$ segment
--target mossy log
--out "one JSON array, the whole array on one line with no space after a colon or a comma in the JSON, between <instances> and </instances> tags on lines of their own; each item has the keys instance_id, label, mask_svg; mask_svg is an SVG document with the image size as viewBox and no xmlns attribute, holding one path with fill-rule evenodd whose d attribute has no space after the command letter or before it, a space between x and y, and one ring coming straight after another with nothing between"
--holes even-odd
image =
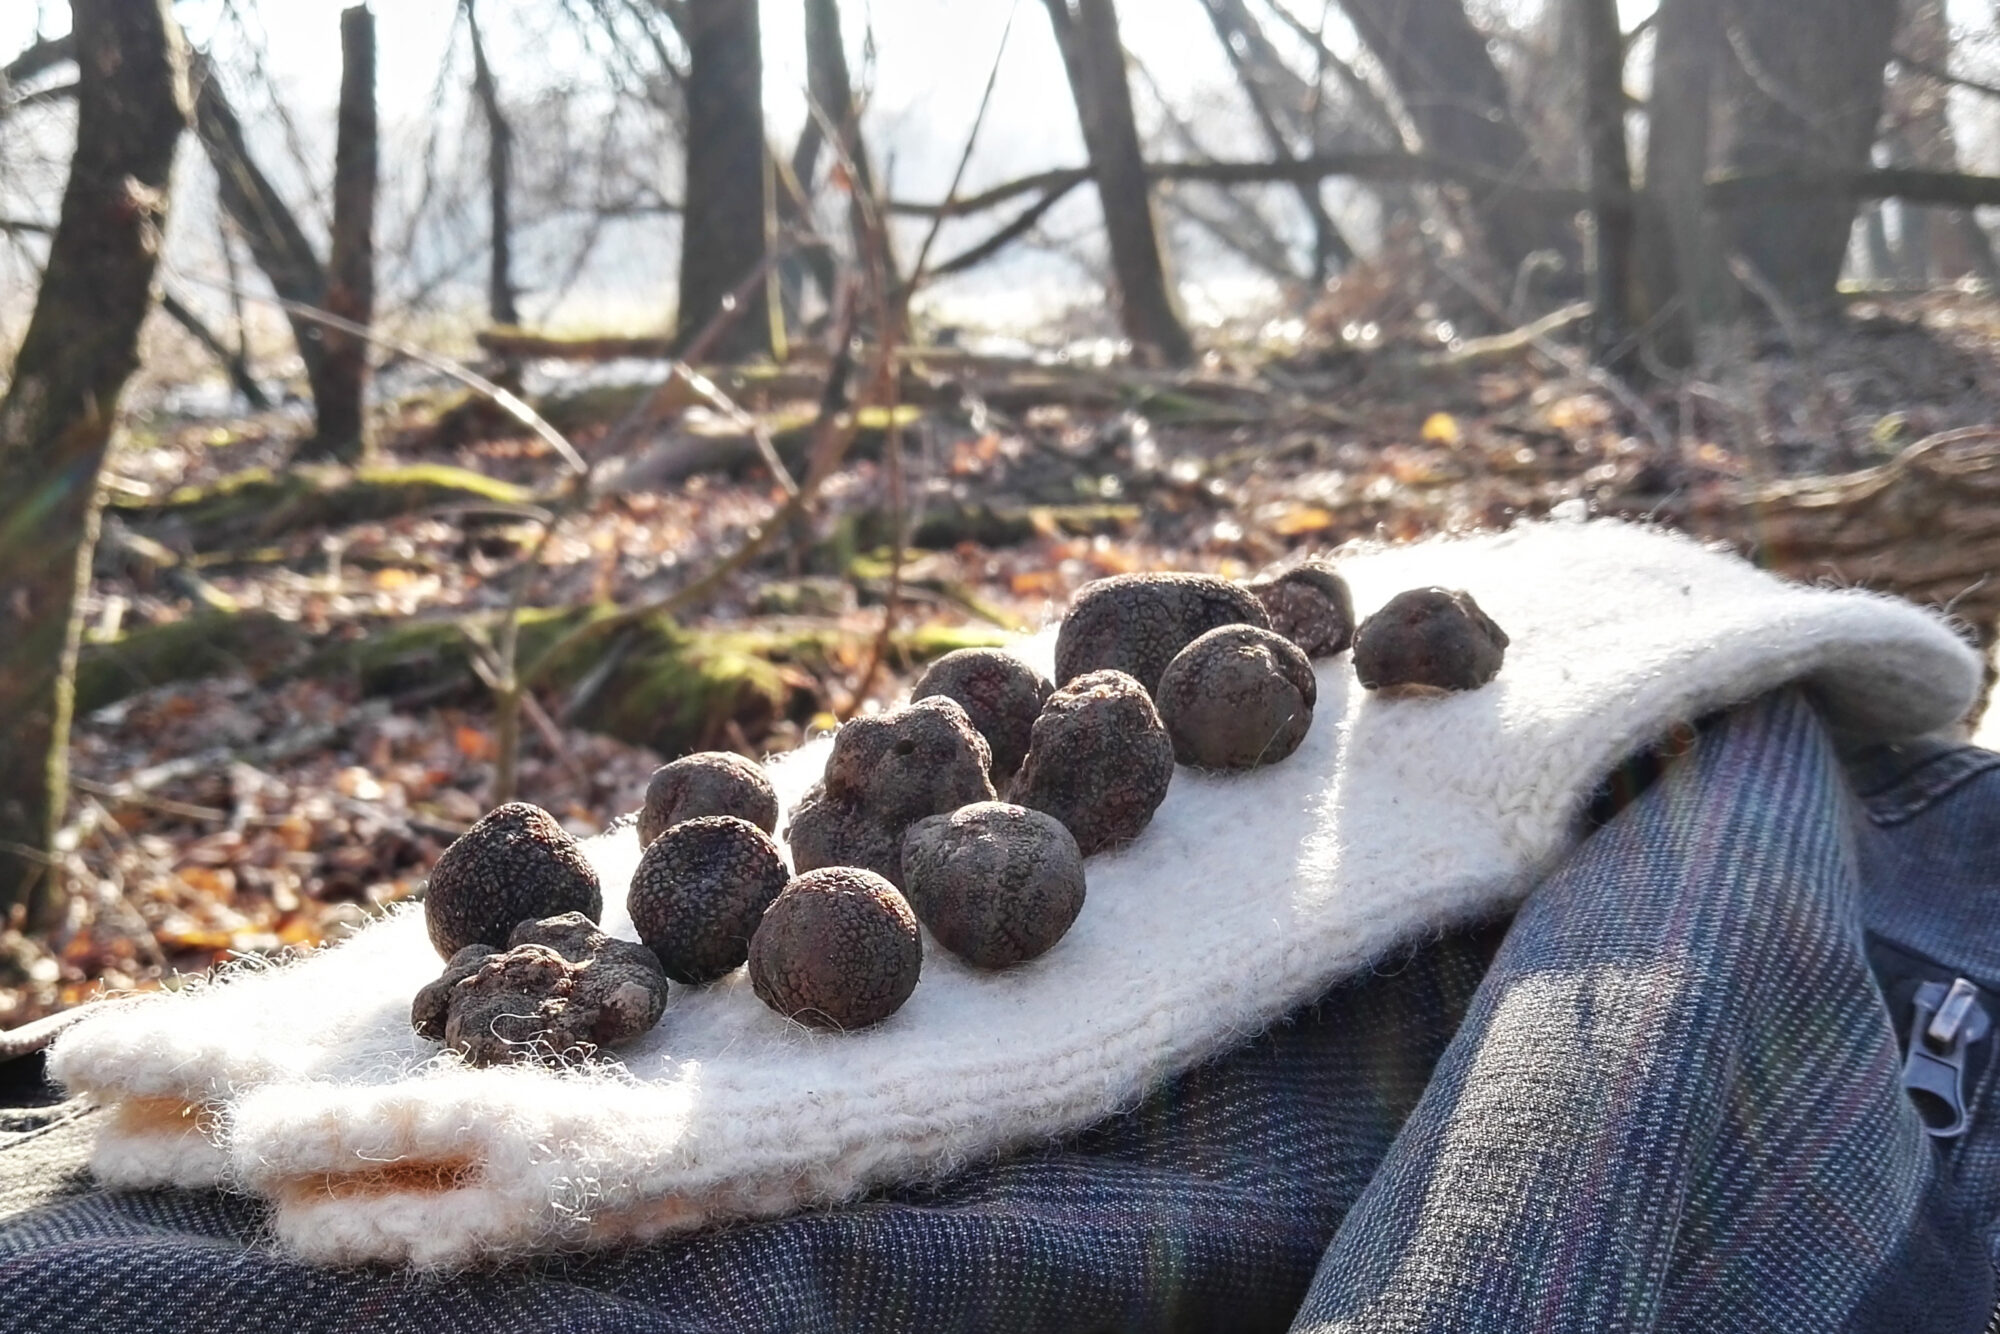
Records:
<instances>
[{"instance_id":1,"label":"mossy log","mask_svg":"<svg viewBox=\"0 0 2000 1334\"><path fill-rule=\"evenodd\" d=\"M476 510L517 509L534 504L535 495L527 489L468 470L444 465L420 464L377 467L296 466L279 473L260 468L237 473L210 485L181 487L156 502L117 498L110 504L128 523L186 549L209 551L268 542L302 532L343 527L454 507Z\"/></svg>"},{"instance_id":2,"label":"mossy log","mask_svg":"<svg viewBox=\"0 0 2000 1334\"><path fill-rule=\"evenodd\" d=\"M664 616L652 616L583 639L548 663L533 688L567 722L671 755L723 745L733 726L754 744L783 719L802 722L823 709L815 672L865 651L866 634L826 623L717 629L685 629ZM382 623L357 623L323 636L264 612L200 616L84 645L77 680L79 710L95 710L151 686L241 670L263 682L299 676L351 681L362 695L474 703L488 696L474 665L475 644L495 642L500 622L493 613ZM523 611L518 659L526 667L587 623L619 614L610 604ZM952 649L998 643L998 633L987 628L929 626L896 635L894 651L912 661L926 661Z\"/></svg>"}]
</instances>

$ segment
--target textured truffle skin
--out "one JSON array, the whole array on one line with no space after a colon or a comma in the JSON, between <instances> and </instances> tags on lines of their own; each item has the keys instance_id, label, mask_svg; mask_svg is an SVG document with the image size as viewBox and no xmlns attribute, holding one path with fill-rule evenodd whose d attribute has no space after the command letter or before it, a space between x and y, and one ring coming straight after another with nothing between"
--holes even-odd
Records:
<instances>
[{"instance_id":1,"label":"textured truffle skin","mask_svg":"<svg viewBox=\"0 0 2000 1334\"><path fill-rule=\"evenodd\" d=\"M849 1030L879 1022L900 1008L917 985L921 966L921 945L917 921L907 901L889 882L871 872L854 867L830 867L804 873L790 882L765 914L750 944L749 973L756 995L779 1014L815 1027Z\"/></svg>"},{"instance_id":2,"label":"textured truffle skin","mask_svg":"<svg viewBox=\"0 0 2000 1334\"><path fill-rule=\"evenodd\" d=\"M990 750L961 705L945 696L934 696L882 714L850 720L837 732L822 781L795 804L786 833L796 871L856 865L901 885L901 838L908 826L923 817L996 797L989 778Z\"/></svg>"},{"instance_id":3,"label":"textured truffle skin","mask_svg":"<svg viewBox=\"0 0 2000 1334\"><path fill-rule=\"evenodd\" d=\"M1134 573L1097 580L1080 589L1059 631L1055 651L1056 684L1065 685L1082 674L1112 668L1135 678L1150 694L1173 656L1199 635L1221 625L1241 623L1270 628L1265 607L1247 590L1217 577L1188 573Z\"/></svg>"},{"instance_id":4,"label":"textured truffle skin","mask_svg":"<svg viewBox=\"0 0 2000 1334\"><path fill-rule=\"evenodd\" d=\"M1210 769L1249 769L1283 760L1294 752L1309 730L1316 701L1316 682L1309 659L1293 641L1277 633L1248 626L1224 626L1200 636L1177 656L1164 674L1157 695L1158 708L1179 763Z\"/></svg>"},{"instance_id":5,"label":"textured truffle skin","mask_svg":"<svg viewBox=\"0 0 2000 1334\"><path fill-rule=\"evenodd\" d=\"M428 935L441 957L449 959L471 944L499 945L522 922L575 911L594 921L602 914L602 894L598 876L577 843L548 812L528 803L510 802L491 811L444 851L433 869L424 898Z\"/></svg>"},{"instance_id":6,"label":"textured truffle skin","mask_svg":"<svg viewBox=\"0 0 2000 1334\"><path fill-rule=\"evenodd\" d=\"M1353 662L1363 687L1393 694L1430 695L1476 689L1486 684L1499 672L1509 640L1503 630L1487 616L1467 592L1431 587L1401 592L1361 624L1356 635Z\"/></svg>"},{"instance_id":7,"label":"textured truffle skin","mask_svg":"<svg viewBox=\"0 0 2000 1334\"><path fill-rule=\"evenodd\" d=\"M1030 749L1008 795L1014 803L1052 815L1069 829L1084 856L1130 841L1142 831L1165 796L1175 767L1173 748L1151 698L1139 682L1123 672L1104 670L1080 676L1055 691L1033 729Z\"/></svg>"},{"instance_id":8,"label":"textured truffle skin","mask_svg":"<svg viewBox=\"0 0 2000 1334\"><path fill-rule=\"evenodd\" d=\"M1312 559L1270 578L1254 581L1246 586L1267 610L1272 630L1293 641L1310 659L1332 657L1350 648L1356 625L1350 589L1330 561Z\"/></svg>"},{"instance_id":9,"label":"textured truffle skin","mask_svg":"<svg viewBox=\"0 0 2000 1334\"><path fill-rule=\"evenodd\" d=\"M678 822L646 847L633 873L627 903L639 938L657 957L667 977L685 984L704 984L720 978L746 962L750 940L765 910L786 885L789 875L777 845L765 831L749 821L730 816L706 816Z\"/></svg>"},{"instance_id":10,"label":"textured truffle skin","mask_svg":"<svg viewBox=\"0 0 2000 1334\"><path fill-rule=\"evenodd\" d=\"M644 805L639 815L639 835L642 846L649 845L671 826L685 820L707 816L733 816L754 824L768 834L776 831L779 809L777 793L759 765L732 752L702 752L680 758L655 770L648 784Z\"/></svg>"},{"instance_id":11,"label":"textured truffle skin","mask_svg":"<svg viewBox=\"0 0 2000 1334\"><path fill-rule=\"evenodd\" d=\"M975 967L1004 968L1035 958L1054 946L1073 924L1085 901L1085 878L1081 851L1067 828L1052 816L1002 802L978 803L916 822L904 836L903 861L910 907L942 946Z\"/></svg>"},{"instance_id":12,"label":"textured truffle skin","mask_svg":"<svg viewBox=\"0 0 2000 1334\"><path fill-rule=\"evenodd\" d=\"M668 996L668 982L653 954L643 946L606 936L585 916L574 912L519 924L502 952L476 944L454 954L441 977L419 991L412 1005L412 1025L420 1036L446 1044L475 1066L529 1060L553 1062L587 1055L650 1030L663 1015Z\"/></svg>"},{"instance_id":13,"label":"textured truffle skin","mask_svg":"<svg viewBox=\"0 0 2000 1334\"><path fill-rule=\"evenodd\" d=\"M941 695L959 702L991 749L991 775L996 787L1012 776L1026 753L1033 724L1053 690L1053 685L1017 657L996 649L971 648L949 652L932 663L913 690L913 701Z\"/></svg>"}]
</instances>

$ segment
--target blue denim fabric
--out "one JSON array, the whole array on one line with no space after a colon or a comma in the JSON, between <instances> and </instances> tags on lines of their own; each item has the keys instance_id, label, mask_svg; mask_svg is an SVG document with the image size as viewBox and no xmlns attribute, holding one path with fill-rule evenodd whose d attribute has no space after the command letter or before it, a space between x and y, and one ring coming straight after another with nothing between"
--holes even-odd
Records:
<instances>
[{"instance_id":1,"label":"blue denim fabric","mask_svg":"<svg viewBox=\"0 0 2000 1334\"><path fill-rule=\"evenodd\" d=\"M1917 986L1964 977L2000 1020L2000 757L1964 748L1913 747L1840 757L1806 702L1788 694L1740 711L1710 728L1533 895L1512 924L1450 934L1352 982L1242 1048L1164 1086L1136 1110L1058 1146L974 1169L937 1188L886 1193L854 1206L647 1247L436 1280L377 1269L306 1270L269 1247L255 1203L210 1192L88 1190L76 1167L89 1117L1 1126L0 1330L1261 1330L1981 1330L1991 1309L2000 1161L1991 1036L1972 1053L1970 1133L1949 1142L1929 1138L1897 1077Z\"/></svg>"}]
</instances>

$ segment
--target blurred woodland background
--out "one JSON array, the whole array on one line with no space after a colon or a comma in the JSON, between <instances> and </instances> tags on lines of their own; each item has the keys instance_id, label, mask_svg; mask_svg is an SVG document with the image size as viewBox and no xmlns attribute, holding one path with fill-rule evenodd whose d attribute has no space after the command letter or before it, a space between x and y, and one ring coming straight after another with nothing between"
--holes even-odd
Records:
<instances>
[{"instance_id":1,"label":"blurred woodland background","mask_svg":"<svg viewBox=\"0 0 2000 1334\"><path fill-rule=\"evenodd\" d=\"M1869 584L1950 609L1984 643L2000 613L2000 303L1987 209L2000 205L2000 5L1968 0L438 0L343 7L325 0L9 0L0 21L0 1025L228 958L323 942L418 888L435 854L493 803L520 795L586 832L637 805L652 766L696 748L765 753L891 697L929 656L1039 625L1089 578L1162 566L1242 575L1299 553L1550 514L1619 513L1687 527L1800 577Z\"/></svg>"}]
</instances>

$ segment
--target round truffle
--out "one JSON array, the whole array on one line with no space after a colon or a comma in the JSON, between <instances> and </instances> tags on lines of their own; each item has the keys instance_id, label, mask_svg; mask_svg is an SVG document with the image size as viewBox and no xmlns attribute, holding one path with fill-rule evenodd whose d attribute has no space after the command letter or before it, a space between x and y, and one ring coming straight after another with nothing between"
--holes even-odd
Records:
<instances>
[{"instance_id":1,"label":"round truffle","mask_svg":"<svg viewBox=\"0 0 2000 1334\"><path fill-rule=\"evenodd\" d=\"M1027 749L1033 724L1054 687L1020 659L999 649L973 648L949 652L932 663L913 690L913 701L941 695L959 702L991 750L991 775L997 787L1016 771Z\"/></svg>"},{"instance_id":2,"label":"round truffle","mask_svg":"<svg viewBox=\"0 0 2000 1334\"><path fill-rule=\"evenodd\" d=\"M1013 803L1052 815L1069 829L1084 856L1132 840L1142 831L1166 795L1174 767L1174 750L1150 696L1139 682L1123 672L1107 670L1089 673L1056 690L1033 728L1029 752L1009 792Z\"/></svg>"},{"instance_id":3,"label":"round truffle","mask_svg":"<svg viewBox=\"0 0 2000 1334\"><path fill-rule=\"evenodd\" d=\"M419 991L412 1007L412 1025L420 1036L447 1044L476 1066L521 1060L557 1061L583 1056L646 1032L659 1021L668 1000L668 982L653 954L642 945L609 937L579 912L518 924L504 951L476 945L455 953L442 976Z\"/></svg>"},{"instance_id":4,"label":"round truffle","mask_svg":"<svg viewBox=\"0 0 2000 1334\"><path fill-rule=\"evenodd\" d=\"M1050 815L1006 803L986 801L919 821L905 834L903 848L906 895L917 916L942 946L975 967L1003 969L1039 956L1056 944L1074 923L1085 899L1083 858L1069 829Z\"/></svg>"},{"instance_id":5,"label":"round truffle","mask_svg":"<svg viewBox=\"0 0 2000 1334\"><path fill-rule=\"evenodd\" d=\"M836 734L823 779L794 806L786 831L795 869L801 872L832 866L859 866L901 884L901 835L916 819L996 797L988 775L991 751L962 706L946 696L934 696L879 715L852 719Z\"/></svg>"},{"instance_id":6,"label":"round truffle","mask_svg":"<svg viewBox=\"0 0 2000 1334\"><path fill-rule=\"evenodd\" d=\"M989 748L962 705L947 696L933 696L879 714L852 718L837 731L823 778L829 796L859 802L877 819L909 821L974 801L992 799Z\"/></svg>"},{"instance_id":7,"label":"round truffle","mask_svg":"<svg viewBox=\"0 0 2000 1334\"><path fill-rule=\"evenodd\" d=\"M472 943L500 944L520 922L576 911L594 921L602 912L602 893L598 876L578 844L549 813L529 803L511 802L492 810L445 850L434 867L424 896L426 923L433 946L447 960Z\"/></svg>"},{"instance_id":8,"label":"round truffle","mask_svg":"<svg viewBox=\"0 0 2000 1334\"><path fill-rule=\"evenodd\" d=\"M654 770L639 817L639 834L642 846L649 845L671 826L685 820L708 816L734 816L773 834L776 830L779 808L776 792L760 766L737 754L726 752L702 752L680 758Z\"/></svg>"},{"instance_id":9,"label":"round truffle","mask_svg":"<svg viewBox=\"0 0 2000 1334\"><path fill-rule=\"evenodd\" d=\"M1210 769L1247 769L1284 760L1299 746L1311 724L1317 691L1311 664L1300 647L1280 634L1248 626L1224 626L1200 636L1177 656L1162 677L1156 702L1179 763Z\"/></svg>"},{"instance_id":10,"label":"round truffle","mask_svg":"<svg viewBox=\"0 0 2000 1334\"><path fill-rule=\"evenodd\" d=\"M831 867L804 873L790 882L765 914L750 944L749 972L756 995L776 1012L814 1027L849 1030L873 1024L893 1014L915 989L921 969L921 944L917 921L904 897L882 877L857 867Z\"/></svg>"},{"instance_id":11,"label":"round truffle","mask_svg":"<svg viewBox=\"0 0 2000 1334\"><path fill-rule=\"evenodd\" d=\"M1267 610L1272 630L1291 640L1311 659L1336 656L1350 647L1356 626L1350 589L1330 561L1312 559L1270 578L1254 581L1246 586Z\"/></svg>"},{"instance_id":12,"label":"round truffle","mask_svg":"<svg viewBox=\"0 0 2000 1334\"><path fill-rule=\"evenodd\" d=\"M627 904L640 940L656 954L667 977L685 984L703 984L719 979L746 961L750 940L763 914L790 878L773 838L751 822L731 816L706 816L678 822L645 848L632 875Z\"/></svg>"},{"instance_id":13,"label":"round truffle","mask_svg":"<svg viewBox=\"0 0 2000 1334\"><path fill-rule=\"evenodd\" d=\"M1240 623L1269 628L1266 609L1249 591L1217 577L1190 573L1134 573L1097 580L1080 589L1059 631L1055 649L1056 684L1064 685L1085 673L1111 668L1132 676L1150 693L1173 657L1197 636L1221 625Z\"/></svg>"},{"instance_id":14,"label":"round truffle","mask_svg":"<svg viewBox=\"0 0 2000 1334\"><path fill-rule=\"evenodd\" d=\"M1480 688L1499 672L1510 639L1466 592L1430 587L1401 592L1362 623L1355 637L1353 663L1362 686L1391 695L1433 695Z\"/></svg>"}]
</instances>

